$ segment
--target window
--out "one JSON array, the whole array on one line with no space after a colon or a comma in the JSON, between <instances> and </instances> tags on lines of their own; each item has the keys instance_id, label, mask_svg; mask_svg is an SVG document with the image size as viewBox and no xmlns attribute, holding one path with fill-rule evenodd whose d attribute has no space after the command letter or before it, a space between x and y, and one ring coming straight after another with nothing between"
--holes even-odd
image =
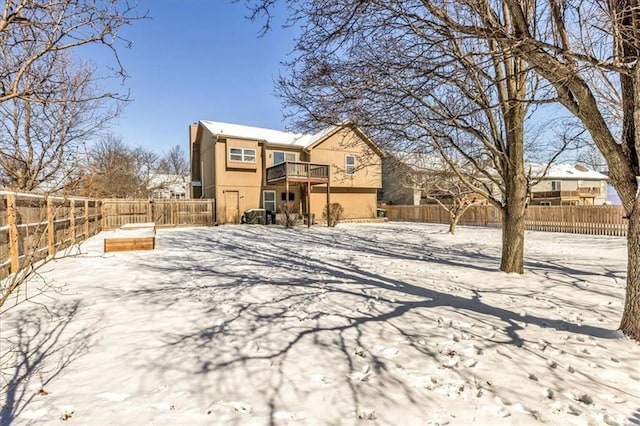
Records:
<instances>
[{"instance_id":1,"label":"window","mask_svg":"<svg viewBox=\"0 0 640 426\"><path fill-rule=\"evenodd\" d=\"M356 167L355 156L351 155L346 155L345 158L345 173L348 174L354 174L356 169Z\"/></svg>"},{"instance_id":2,"label":"window","mask_svg":"<svg viewBox=\"0 0 640 426\"><path fill-rule=\"evenodd\" d=\"M273 153L273 163L274 165L279 164L285 162L292 162L296 161L296 154L292 152L283 152L277 151Z\"/></svg>"},{"instance_id":3,"label":"window","mask_svg":"<svg viewBox=\"0 0 640 426\"><path fill-rule=\"evenodd\" d=\"M264 192L263 190L263 207L265 210L275 212L276 210L276 191L269 190L265 190Z\"/></svg>"},{"instance_id":4,"label":"window","mask_svg":"<svg viewBox=\"0 0 640 426\"><path fill-rule=\"evenodd\" d=\"M561 182L559 181L552 181L551 184L551 190L554 191L560 191L561 189Z\"/></svg>"},{"instance_id":5,"label":"window","mask_svg":"<svg viewBox=\"0 0 640 426\"><path fill-rule=\"evenodd\" d=\"M256 149L240 148L229 148L229 160L232 161L252 163L256 162Z\"/></svg>"},{"instance_id":6,"label":"window","mask_svg":"<svg viewBox=\"0 0 640 426\"><path fill-rule=\"evenodd\" d=\"M294 193L290 192L289 192L288 196L289 200L287 201L293 201L295 200L295 196ZM282 192L284 193L281 193L281 201L286 201L286 193Z\"/></svg>"}]
</instances>

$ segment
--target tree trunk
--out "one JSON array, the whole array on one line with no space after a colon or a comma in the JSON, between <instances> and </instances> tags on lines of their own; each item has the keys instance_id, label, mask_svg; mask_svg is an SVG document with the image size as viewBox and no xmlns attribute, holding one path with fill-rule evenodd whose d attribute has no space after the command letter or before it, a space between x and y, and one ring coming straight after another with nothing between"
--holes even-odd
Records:
<instances>
[{"instance_id":1,"label":"tree trunk","mask_svg":"<svg viewBox=\"0 0 640 426\"><path fill-rule=\"evenodd\" d=\"M629 337L635 340L640 340L640 206L640 202L636 201L636 207L629 216L629 222L627 240L628 259L627 272L626 294L625 303L620 329Z\"/></svg>"},{"instance_id":2,"label":"tree trunk","mask_svg":"<svg viewBox=\"0 0 640 426\"><path fill-rule=\"evenodd\" d=\"M523 261L524 257L524 237L525 225L526 187L523 182L522 184L513 183L506 185L507 190L506 194L508 201L502 210L502 249L500 270L509 273L516 273L520 274L524 273ZM514 178L515 182L520 179Z\"/></svg>"},{"instance_id":3,"label":"tree trunk","mask_svg":"<svg viewBox=\"0 0 640 426\"><path fill-rule=\"evenodd\" d=\"M448 232L451 234L455 234L456 230L456 227L458 219L459 218L453 217L450 218L450 223Z\"/></svg>"}]
</instances>

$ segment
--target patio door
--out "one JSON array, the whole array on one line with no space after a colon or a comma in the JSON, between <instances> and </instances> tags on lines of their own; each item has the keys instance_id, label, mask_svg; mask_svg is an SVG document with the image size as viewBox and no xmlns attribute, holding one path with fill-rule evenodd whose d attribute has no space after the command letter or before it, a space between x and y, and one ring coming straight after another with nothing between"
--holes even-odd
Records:
<instances>
[{"instance_id":1,"label":"patio door","mask_svg":"<svg viewBox=\"0 0 640 426\"><path fill-rule=\"evenodd\" d=\"M270 190L264 190L263 193L263 207L264 209L269 211L276 212L276 191Z\"/></svg>"}]
</instances>

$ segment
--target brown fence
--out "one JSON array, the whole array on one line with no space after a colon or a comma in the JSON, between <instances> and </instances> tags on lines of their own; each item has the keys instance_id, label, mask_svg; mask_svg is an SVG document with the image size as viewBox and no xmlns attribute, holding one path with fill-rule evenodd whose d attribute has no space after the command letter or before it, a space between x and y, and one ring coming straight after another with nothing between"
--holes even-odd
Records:
<instances>
[{"instance_id":1,"label":"brown fence","mask_svg":"<svg viewBox=\"0 0 640 426\"><path fill-rule=\"evenodd\" d=\"M620 206L530 206L526 209L525 218L525 229L542 231L576 233L599 235L626 236L628 223L625 217L624 209ZM386 216L393 221L406 221L436 223L449 223L449 216L447 211L438 205L423 205L419 206L386 206ZM501 227L501 212L496 207L489 205L473 206L460 218L459 224L466 225Z\"/></svg>"},{"instance_id":2,"label":"brown fence","mask_svg":"<svg viewBox=\"0 0 640 426\"><path fill-rule=\"evenodd\" d=\"M214 224L215 201L210 200L100 200L85 198L65 198L9 192L0 192L0 280L35 262L51 256L104 230L112 229L128 223L155 222L157 226L193 226Z\"/></svg>"},{"instance_id":3,"label":"brown fence","mask_svg":"<svg viewBox=\"0 0 640 426\"><path fill-rule=\"evenodd\" d=\"M52 255L99 232L100 228L100 201L86 198L62 198L7 192L0 192L0 278L3 278L37 261Z\"/></svg>"},{"instance_id":4,"label":"brown fence","mask_svg":"<svg viewBox=\"0 0 640 426\"><path fill-rule=\"evenodd\" d=\"M129 223L136 223L155 222L157 227L214 225L215 200L162 200L158 199L146 200L104 199L102 203L102 226L104 230L114 229Z\"/></svg>"}]
</instances>

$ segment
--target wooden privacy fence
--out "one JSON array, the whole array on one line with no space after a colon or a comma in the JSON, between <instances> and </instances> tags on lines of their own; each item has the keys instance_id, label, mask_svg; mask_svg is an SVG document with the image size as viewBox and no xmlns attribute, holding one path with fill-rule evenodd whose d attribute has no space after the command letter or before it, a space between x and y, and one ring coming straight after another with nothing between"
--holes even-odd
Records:
<instances>
[{"instance_id":1,"label":"wooden privacy fence","mask_svg":"<svg viewBox=\"0 0 640 426\"><path fill-rule=\"evenodd\" d=\"M104 199L102 203L102 226L104 230L114 229L129 223L136 223L155 222L157 227L182 226L190 226L213 225L215 221L215 200L166 200L160 199L146 200Z\"/></svg>"},{"instance_id":2,"label":"wooden privacy fence","mask_svg":"<svg viewBox=\"0 0 640 426\"><path fill-rule=\"evenodd\" d=\"M104 230L114 229L129 223L156 222L157 226L194 226L214 224L215 201L211 200L135 200L112 199L102 200L86 198L66 198L0 191L0 280L36 262L51 256Z\"/></svg>"},{"instance_id":3,"label":"wooden privacy fence","mask_svg":"<svg viewBox=\"0 0 640 426\"><path fill-rule=\"evenodd\" d=\"M3 278L35 262L54 255L58 252L99 232L100 228L100 201L86 198L72 198L46 197L38 195L8 192L0 192L0 278Z\"/></svg>"},{"instance_id":4,"label":"wooden privacy fence","mask_svg":"<svg viewBox=\"0 0 640 426\"><path fill-rule=\"evenodd\" d=\"M525 212L525 229L530 230L556 232L577 233L597 235L626 236L628 223L625 217L624 209L620 206L529 206ZM419 206L385 206L386 214L390 221L403 221L437 223L449 223L449 215L447 211L438 205L423 205ZM464 225L495 227L501 227L501 211L492 205L479 205L470 207L463 215L458 223Z\"/></svg>"}]
</instances>

